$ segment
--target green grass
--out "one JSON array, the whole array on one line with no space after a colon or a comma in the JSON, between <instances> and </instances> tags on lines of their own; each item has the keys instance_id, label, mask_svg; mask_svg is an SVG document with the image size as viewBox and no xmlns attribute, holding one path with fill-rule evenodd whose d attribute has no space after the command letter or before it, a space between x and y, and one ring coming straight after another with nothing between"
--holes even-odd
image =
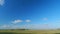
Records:
<instances>
[{"instance_id":1,"label":"green grass","mask_svg":"<svg viewBox=\"0 0 60 34\"><path fill-rule=\"evenodd\" d=\"M31 33L18 33L6 32L0 32L0 34L33 34Z\"/></svg>"},{"instance_id":2,"label":"green grass","mask_svg":"<svg viewBox=\"0 0 60 34\"><path fill-rule=\"evenodd\" d=\"M0 30L0 34L60 34L60 30Z\"/></svg>"}]
</instances>

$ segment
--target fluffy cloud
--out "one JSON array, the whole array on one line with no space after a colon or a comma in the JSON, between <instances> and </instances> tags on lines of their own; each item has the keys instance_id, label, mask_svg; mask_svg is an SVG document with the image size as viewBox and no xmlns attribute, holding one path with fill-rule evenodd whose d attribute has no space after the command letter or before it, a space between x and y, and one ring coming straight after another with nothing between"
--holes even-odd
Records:
<instances>
[{"instance_id":1,"label":"fluffy cloud","mask_svg":"<svg viewBox=\"0 0 60 34\"><path fill-rule=\"evenodd\" d=\"M25 22L31 22L31 20L25 20Z\"/></svg>"},{"instance_id":2,"label":"fluffy cloud","mask_svg":"<svg viewBox=\"0 0 60 34\"><path fill-rule=\"evenodd\" d=\"M16 24L22 22L22 20L15 20L11 22L14 24Z\"/></svg>"},{"instance_id":3,"label":"fluffy cloud","mask_svg":"<svg viewBox=\"0 0 60 34\"><path fill-rule=\"evenodd\" d=\"M4 4L4 0L0 0L0 5L2 6Z\"/></svg>"},{"instance_id":4,"label":"fluffy cloud","mask_svg":"<svg viewBox=\"0 0 60 34\"><path fill-rule=\"evenodd\" d=\"M48 20L48 18L43 18L43 20Z\"/></svg>"}]
</instances>

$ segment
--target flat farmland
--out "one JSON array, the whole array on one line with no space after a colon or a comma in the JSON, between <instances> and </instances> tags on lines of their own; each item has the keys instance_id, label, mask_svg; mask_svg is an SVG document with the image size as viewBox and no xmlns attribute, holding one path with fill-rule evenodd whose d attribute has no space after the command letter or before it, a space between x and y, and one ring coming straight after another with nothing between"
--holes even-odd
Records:
<instances>
[{"instance_id":1,"label":"flat farmland","mask_svg":"<svg viewBox=\"0 0 60 34\"><path fill-rule=\"evenodd\" d=\"M0 34L60 34L60 30L0 30Z\"/></svg>"}]
</instances>

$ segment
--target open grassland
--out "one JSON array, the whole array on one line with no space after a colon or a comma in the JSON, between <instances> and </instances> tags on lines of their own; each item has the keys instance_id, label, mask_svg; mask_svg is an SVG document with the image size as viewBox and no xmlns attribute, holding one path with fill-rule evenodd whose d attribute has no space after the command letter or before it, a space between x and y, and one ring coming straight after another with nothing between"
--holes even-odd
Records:
<instances>
[{"instance_id":1,"label":"open grassland","mask_svg":"<svg viewBox=\"0 0 60 34\"><path fill-rule=\"evenodd\" d=\"M0 34L60 34L60 30L0 30Z\"/></svg>"}]
</instances>

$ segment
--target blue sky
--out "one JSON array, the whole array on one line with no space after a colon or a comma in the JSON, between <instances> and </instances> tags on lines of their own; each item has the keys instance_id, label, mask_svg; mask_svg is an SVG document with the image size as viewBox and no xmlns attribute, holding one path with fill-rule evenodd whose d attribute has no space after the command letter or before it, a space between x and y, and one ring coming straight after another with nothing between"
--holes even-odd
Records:
<instances>
[{"instance_id":1,"label":"blue sky","mask_svg":"<svg viewBox=\"0 0 60 34\"><path fill-rule=\"evenodd\" d=\"M22 28L35 29L51 29L60 28L60 0L0 0L0 29L14 28Z\"/></svg>"}]
</instances>

